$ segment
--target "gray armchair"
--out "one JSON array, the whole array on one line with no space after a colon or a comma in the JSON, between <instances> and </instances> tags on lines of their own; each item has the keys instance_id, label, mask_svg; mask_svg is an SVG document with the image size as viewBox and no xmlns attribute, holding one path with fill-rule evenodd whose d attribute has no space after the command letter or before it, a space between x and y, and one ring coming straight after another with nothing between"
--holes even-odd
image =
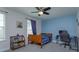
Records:
<instances>
[{"instance_id":1,"label":"gray armchair","mask_svg":"<svg viewBox=\"0 0 79 59\"><path fill-rule=\"evenodd\" d=\"M63 42L62 46L63 45L65 46L63 47L69 46L69 48L71 48L70 43L71 40L69 35L67 31L62 30L58 32L60 33L59 34L61 42Z\"/></svg>"}]
</instances>

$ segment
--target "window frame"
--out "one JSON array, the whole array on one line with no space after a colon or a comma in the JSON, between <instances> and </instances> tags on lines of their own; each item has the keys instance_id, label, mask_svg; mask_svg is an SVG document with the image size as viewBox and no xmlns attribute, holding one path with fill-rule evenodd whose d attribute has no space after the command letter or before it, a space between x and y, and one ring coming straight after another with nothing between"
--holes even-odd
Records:
<instances>
[{"instance_id":1,"label":"window frame","mask_svg":"<svg viewBox=\"0 0 79 59\"><path fill-rule=\"evenodd\" d=\"M5 13L0 12L1 15L2 13L3 17L3 26L0 26L0 28L3 28L3 38L0 38L0 39L4 39L2 40L0 40L0 42L7 40L5 38Z\"/></svg>"},{"instance_id":2,"label":"window frame","mask_svg":"<svg viewBox=\"0 0 79 59\"><path fill-rule=\"evenodd\" d=\"M32 27L30 23L31 28L29 30L28 28L28 22L29 20L31 24L31 20L29 19L27 19L27 31L30 30L31 31L27 32L27 38L28 36L28 34L33 34L32 29ZM31 32L31 33L28 32L32 31Z\"/></svg>"}]
</instances>

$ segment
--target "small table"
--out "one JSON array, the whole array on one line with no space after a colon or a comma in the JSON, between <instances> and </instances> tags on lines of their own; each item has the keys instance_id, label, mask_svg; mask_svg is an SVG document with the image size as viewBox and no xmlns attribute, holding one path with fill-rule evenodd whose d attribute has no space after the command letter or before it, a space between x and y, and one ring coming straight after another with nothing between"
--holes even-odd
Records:
<instances>
[{"instance_id":1,"label":"small table","mask_svg":"<svg viewBox=\"0 0 79 59\"><path fill-rule=\"evenodd\" d=\"M78 48L79 44L79 38L75 36L73 37L71 37L71 42L70 43L72 51L73 50L79 51L79 46Z\"/></svg>"}]
</instances>

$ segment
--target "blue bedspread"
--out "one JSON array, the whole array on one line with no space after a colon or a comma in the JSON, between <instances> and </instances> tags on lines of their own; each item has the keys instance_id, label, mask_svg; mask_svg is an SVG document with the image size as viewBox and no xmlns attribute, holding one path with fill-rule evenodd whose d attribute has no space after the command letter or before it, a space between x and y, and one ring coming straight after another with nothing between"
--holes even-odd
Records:
<instances>
[{"instance_id":1,"label":"blue bedspread","mask_svg":"<svg viewBox=\"0 0 79 59\"><path fill-rule=\"evenodd\" d=\"M46 34L42 34L42 44L45 44L49 42L49 38Z\"/></svg>"}]
</instances>

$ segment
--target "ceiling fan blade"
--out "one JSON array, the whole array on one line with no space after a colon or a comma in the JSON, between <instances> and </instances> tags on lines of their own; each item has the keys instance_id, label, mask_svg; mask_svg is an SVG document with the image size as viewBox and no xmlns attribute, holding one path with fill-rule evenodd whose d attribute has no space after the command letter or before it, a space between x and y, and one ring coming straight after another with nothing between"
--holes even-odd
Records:
<instances>
[{"instance_id":1,"label":"ceiling fan blade","mask_svg":"<svg viewBox=\"0 0 79 59\"><path fill-rule=\"evenodd\" d=\"M48 7L42 10L46 11L52 9L50 8L52 7Z\"/></svg>"},{"instance_id":2,"label":"ceiling fan blade","mask_svg":"<svg viewBox=\"0 0 79 59\"><path fill-rule=\"evenodd\" d=\"M38 10L40 10L40 7L34 7Z\"/></svg>"},{"instance_id":3,"label":"ceiling fan blade","mask_svg":"<svg viewBox=\"0 0 79 59\"><path fill-rule=\"evenodd\" d=\"M38 11L34 11L36 12L30 12L33 13L38 13Z\"/></svg>"},{"instance_id":4,"label":"ceiling fan blade","mask_svg":"<svg viewBox=\"0 0 79 59\"><path fill-rule=\"evenodd\" d=\"M43 12L44 14L49 15L49 13L47 12Z\"/></svg>"}]
</instances>

